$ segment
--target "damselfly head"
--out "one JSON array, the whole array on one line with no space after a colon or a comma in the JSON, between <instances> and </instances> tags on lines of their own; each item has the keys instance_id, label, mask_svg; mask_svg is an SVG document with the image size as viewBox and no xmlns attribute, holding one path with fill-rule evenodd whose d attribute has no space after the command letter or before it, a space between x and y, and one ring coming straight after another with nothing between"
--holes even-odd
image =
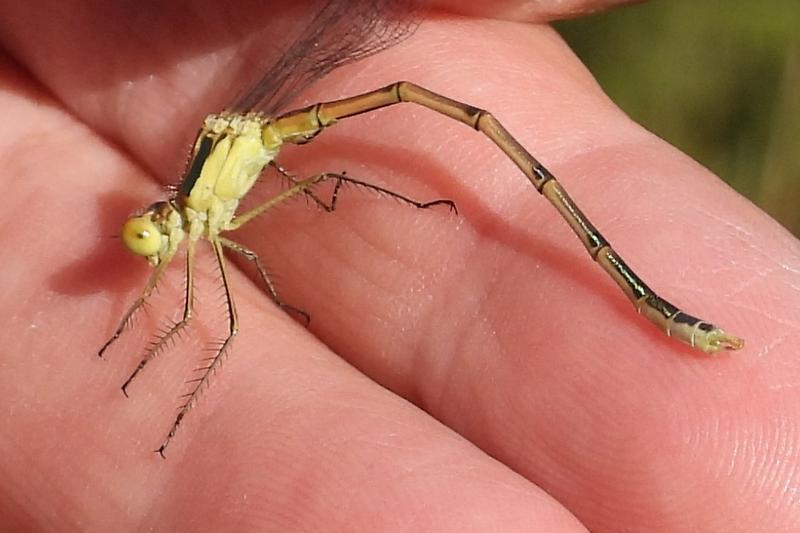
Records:
<instances>
[{"instance_id":1,"label":"damselfly head","mask_svg":"<svg viewBox=\"0 0 800 533\"><path fill-rule=\"evenodd\" d=\"M121 235L124 244L134 254L145 257L153 266L157 266L161 261L163 255L169 247L169 242L175 223L180 224L180 216L172 204L164 201L160 201L153 204L142 213L128 218L123 225Z\"/></svg>"}]
</instances>

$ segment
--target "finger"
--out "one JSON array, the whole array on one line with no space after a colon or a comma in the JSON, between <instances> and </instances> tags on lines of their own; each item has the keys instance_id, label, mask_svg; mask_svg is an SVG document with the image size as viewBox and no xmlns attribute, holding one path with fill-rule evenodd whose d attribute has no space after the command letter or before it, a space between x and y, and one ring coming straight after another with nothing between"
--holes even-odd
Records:
<instances>
[{"instance_id":1,"label":"finger","mask_svg":"<svg viewBox=\"0 0 800 533\"><path fill-rule=\"evenodd\" d=\"M174 530L348 530L424 529L583 530L574 518L546 494L411 405L368 380L248 289L251 283L236 273L233 281L243 327L231 359L195 411L186 418L164 462L152 451L170 426L183 377L191 377L203 348L211 344L224 320L205 305L206 320L148 367L124 399L118 387L143 349L142 337L175 309L182 285L181 273L173 269L161 285L149 311L100 361L94 353L144 278L144 272L97 235L109 210L131 201L125 192L132 182L145 189L149 178L29 86L9 65L3 65L0 110L17 128L3 130L0 145L6 194L2 239L4 249L21 251L8 257L3 269L2 342L4 349L0 387L5 414L0 423L0 522L17 530L78 528L122 530L152 528ZM198 260L197 291L213 304L218 278Z\"/></svg>"},{"instance_id":2,"label":"finger","mask_svg":"<svg viewBox=\"0 0 800 533\"><path fill-rule=\"evenodd\" d=\"M532 22L544 22L581 16L603 10L616 8L624 5L642 2L644 0L580 0L558 1L539 1L535 2L517 1L466 3L455 0L426 0L425 5L430 9L440 9L455 14L460 14L468 16Z\"/></svg>"},{"instance_id":3,"label":"finger","mask_svg":"<svg viewBox=\"0 0 800 533\"><path fill-rule=\"evenodd\" d=\"M328 311L327 315L336 319L322 323L315 319L314 326L323 338L383 382L423 403L455 425L462 431L479 441L489 441L486 446L499 447L504 456L516 456L534 455L528 449L505 448L508 442L531 442L533 440L542 444L538 451L539 456L518 467L536 479L558 478L570 464L580 464L585 466L584 472L606 471L593 464L590 452L597 454L596 447L588 450L584 447L553 465L540 457L549 457L548 450L570 449L569 445L575 441L575 435L581 434L572 432L576 424L583 428L580 420L570 425L549 424L551 413L537 410L538 419L525 409L514 420L539 420L538 424L518 424L529 427L545 426L552 429L563 427L563 434L556 431L549 439L541 439L539 434L530 440L531 435L509 439L505 428L488 428L482 419L479 423L468 420L461 422L457 412L448 416L446 406L438 406L445 398L456 407L474 399L474 388L455 386L456 395L443 393L443 383L460 383L446 371L450 367L464 368L462 381L497 375L486 374L484 366L479 366L477 370L467 365L456 365L454 361L478 361L485 365L485 359L479 356L488 351L487 347L493 345L516 347L511 355L529 353L531 347L562 347L567 340L569 349L565 353L555 353L543 360L549 364L538 373L547 376L561 376L563 367L558 363L559 359L571 360L568 356L576 343L582 343L584 348L614 354L613 364L624 370L618 380L606 385L604 389L617 392L620 383L641 383L641 391L632 395L635 400L650 399L649 393L653 390L653 376L664 375L664 370L654 371L651 366L642 366L640 372L650 377L644 380L628 367L619 364L634 358L629 353L639 346L662 343L667 346L667 340L657 340L656 333L646 333L647 325L642 325L639 337L631 334L629 322L635 322L635 316L628 321L620 321L620 327L613 329L592 318L600 315L606 320L610 315L605 302L601 302L596 313L589 313L585 303L596 297L593 281L583 282L584 295L573 290L557 292L552 287L553 279L559 279L565 270L572 268L572 265L583 256L576 244L577 249L572 256L557 256L543 269L552 271L547 275L540 272L534 285L529 278L520 283L521 275L511 276L503 270L504 280L508 282L512 289L506 288L505 292L484 290L482 292L493 295L501 304L490 305L491 315L496 318L487 318L480 315L454 314L451 308L462 309L468 306L445 306L442 312L450 321L446 325L452 325L453 317L460 317L455 323L460 334L453 333L453 328L448 329L441 325L445 322L429 309L442 310L437 299L430 296L426 285L414 285L408 282L409 279L437 279L437 287L454 277L460 283L463 276L442 271L440 265L454 264L453 257L466 257L465 253L451 252L447 246L459 245L449 234L437 234L424 227L413 228L416 233L405 228L401 232L396 230L396 218L382 227L374 225L376 218L372 213L359 211L359 217L349 214L353 235L344 234L341 227L328 229L326 234L324 227L317 226L309 233L315 239L290 245L274 257L280 261L284 257L300 257L303 260L290 264L293 278L286 280L287 293L301 296L299 299L307 303L313 316L319 316L319 311ZM719 202L731 201L730 196L720 196L720 192L713 186L697 186L709 177L699 172L693 166L677 161L673 153L670 156L646 143L638 131L618 127L626 134L632 136L628 144L633 149L633 154L624 150L615 153L612 148L615 146L625 147L626 143L619 140L619 132L612 128L609 132L597 127L597 125L620 125L619 116L613 110L607 114L597 112L610 109L594 103L593 113L578 116L578 113L565 113L563 94L571 94L570 92L562 93L555 82L559 80L552 74L555 72L581 90L574 93L591 96L593 86L577 65L565 60L563 55L555 53L557 40L536 42L538 68L530 67L522 72L545 72L549 75L527 84L524 87L538 87L541 92L534 93L533 117L539 119L534 123L536 136L531 135L531 143L539 138L568 138L570 142L559 145L542 145L543 159L547 164L550 160L564 159L563 168L594 177L594 168L609 168L609 158L597 158L595 155L612 152L615 157L612 161L622 157L627 164L615 169L623 177L630 179L653 171L653 160L662 164L661 170L664 183L670 184L670 187L652 187L660 182L648 183L649 197L657 202L624 202L620 205L619 196L612 193L614 189L606 186L607 177L596 178L598 181L584 185L569 185L572 191L585 187L584 195L603 203L601 205L611 206L621 220L650 220L651 226L626 228L628 231L622 233L631 239L632 244L643 241L653 243L649 260L645 257L641 264L649 265L652 274L647 277L655 287L661 275L661 285L668 285L681 263L665 264L657 253L660 248L669 248L671 233L660 232L664 218L671 220L670 228L685 227L675 234L683 236L681 242L673 242L672 247L684 250L684 239L695 235L694 228L703 226L711 235L727 235L727 239L738 242L739 234L730 234L725 231L746 225L741 217L751 217L746 210L732 226L721 222L721 212L703 211L709 214L704 218L690 207L697 198L714 197ZM472 199L473 207L486 203L486 191L491 191L489 200L500 205L515 205L515 200L521 194L497 184L509 183L498 178L475 183L475 189L466 189L467 195L463 186L452 190L447 179L453 176L444 176L436 182L437 175L443 174L438 166L425 174L433 177L433 192L451 192L462 205ZM523 382L516 387L500 387L500 391L512 391L511 395L519 399L541 399L534 407L561 402L565 394L571 398L569 383L558 382L553 378L549 386L556 387L556 391L536 382ZM503 73L493 73L493 77L486 76L486 63L471 72L480 72L483 87L487 80L495 79L495 87L502 88L492 100L492 106L479 102L478 95L470 99L469 95L462 97L471 103L476 103L490 108L500 116L504 104L513 111L518 107L510 106L510 102L531 100L531 94L515 94L507 89L513 86L510 80L503 84ZM383 247L387 257L397 256L398 250L407 250L411 245L419 246L421 241L423 246L418 255L411 257L414 267L410 273L387 269L387 261L379 259L373 263L364 260L365 253ZM504 247L521 248L519 240L510 242L500 239L509 230L504 226L501 233L497 220L506 220L508 213L502 213L503 217L488 216L494 213L490 210L488 213L484 209L483 224L478 224L479 229L483 229L478 235L491 241L499 241ZM724 239L713 248L691 249L692 266L718 275L719 251L726 248ZM647 515L644 521L659 513L670 513L647 499L653 496L650 494L636 492L633 496L625 492L610 501L611 508L617 510L613 505L639 505L652 510L653 515ZM480 287L488 285L493 279L499 280L497 273L484 263L469 261L471 272L478 268L478 280L468 279L470 283L464 285L465 294L482 293ZM440 154L444 147L458 147L463 150L464 142L457 132L447 136L446 142L432 137L433 127L426 127L424 122L415 121L414 126L426 132L423 140L429 148L439 146ZM462 154L457 152L457 159L465 166L461 168L453 164L453 153L443 155L446 165L441 165L441 168L453 168L456 176L481 176L488 172L473 160L463 160ZM628 478L612 479L613 486L623 490L643 486L631 481L642 478L650 479L651 472L646 468L654 458L651 454L636 462L639 467ZM547 313L533 313L536 323L541 323L538 330L549 334L537 337L534 332L528 332L530 325L527 316L516 316L515 320L498 321L498 316L505 319L509 313L508 309L538 308L533 304L538 297L540 308L547 309ZM603 491L604 494L614 494L609 488L601 485L601 491L596 488L596 478L589 476L583 478L584 486L577 494L566 494L565 497L579 505L587 497ZM654 216L653 203L658 204L662 198L668 198L674 193L674 188L693 191L682 206L663 204L668 209L662 212L662 216ZM762 339L772 335L782 341L792 334L777 329L781 324L752 324L748 314L749 329L762 333ZM532 369L520 363L531 360L517 355L517 365L505 368L503 375L514 377L531 375ZM705 286L708 292L704 294L692 293L692 300L702 303L705 297L705 306L711 306L718 300L715 294L721 292L719 287ZM478 42L486 50L486 42L495 42L475 38L469 31L469 39L456 37L454 41L452 34L428 42ZM610 420L617 420L618 411L629 412L610 400L600 404ZM470 350L456 354L450 339L471 338ZM406 301L400 299L405 293L393 295L393 300L381 295L393 293L387 291L393 287L411 287L412 294ZM674 469L671 463L667 469L670 475L676 472L693 473L701 459L699 456L681 469ZM447 83L458 87L470 87L475 79L474 75L467 80L447 79ZM492 49L493 56L521 59L521 50L514 54L513 51L503 50L502 54L497 54L497 48ZM485 412L492 414L491 406L506 405L507 399L505 397L487 403L484 398ZM407 335L409 331L417 331L412 325L431 323L428 330L417 336ZM322 256L314 254L333 243L341 243L340 249ZM607 357L594 357L598 367L596 373L601 375L606 368ZM628 347L624 350L610 342L606 347L594 341L605 336L607 341L622 342ZM559 245L562 239L538 242L540 250ZM529 214L520 207L517 219L534 226L537 221L524 218ZM679 476L671 487L684 493L685 477ZM443 337L437 344L424 337L424 333L432 331ZM388 82L401 71L395 62L390 72L384 73ZM589 435L603 434L602 428L586 425L584 430ZM513 264L510 260L494 254L490 258L495 264ZM561 306L568 318L559 324L555 307ZM311 272L302 269L325 264L323 275L314 275L318 271ZM540 387L541 395L531 398L525 387ZM615 142L610 148L602 143L613 129ZM371 225L366 239L355 231L363 231L363 221ZM676 379L683 387L698 386L692 382L684 382L685 376L681 375ZM581 324L581 335L565 335L573 331L575 321ZM684 505L691 505L692 502L704 501L688 493ZM358 275L373 283L360 285L347 280L358 279ZM467 337L465 331L475 335L475 330L470 328L476 324L485 326L477 332L479 335ZM733 285L735 280L727 280L720 276L717 280L723 286ZM717 510L725 505L733 505L732 500L723 498L718 503ZM385 128L385 123L382 124L384 134L390 134L389 137L405 138ZM566 414L581 412L567 402ZM526 270L542 270L542 264L529 264ZM480 58L480 48L467 53L474 59ZM404 126L395 115L391 122L401 130ZM647 442L663 442L663 436L648 437ZM616 312L625 313L627 303L619 303ZM563 411L554 410L552 416L560 422ZM486 305L474 305L470 308L482 312L486 311ZM760 257L771 258L775 257L771 250L764 251ZM785 314L781 306L787 304L779 302L774 307L780 314ZM511 71L517 84L520 77L519 69ZM350 152L351 159L355 155L364 155L365 149ZM379 76L363 77L356 82L368 82ZM499 66L507 68L512 65L526 64L513 61ZM700 422L708 422L695 418L691 428L695 430ZM554 216L552 224L543 223L538 225L550 228L558 221ZM635 187L637 199L642 200L641 187ZM458 390L467 391L461 393L468 399L458 401ZM597 444L591 438L578 439L579 442L592 442L594 447ZM741 421L740 424L745 427L756 422L752 420ZM610 455L618 464L621 461L619 453ZM575 138L575 131L592 133ZM363 302L369 302L372 306L364 313ZM460 68L470 74L469 64L464 64ZM443 354L438 349L440 344L449 349ZM354 244L362 241L366 244L354 250ZM746 285L748 289L763 288L755 284ZM431 262L420 266L419 257ZM704 405L702 401L688 402L689 405ZM572 490L575 480L571 479L566 484ZM526 331L528 336L519 336L515 331ZM574 155L589 152L582 160ZM342 272L342 277L332 277L333 272ZM500 332L500 335L492 333L492 324L498 325L493 329ZM385 162L387 153L382 153L379 159ZM388 241L380 236L391 235L393 239ZM507 299L513 295L517 301L526 300L516 305L514 299ZM715 317L721 316L719 308L715 308ZM351 82L350 89L358 89L355 82ZM586 106L575 106L573 110L583 110ZM729 418L733 414L727 411L721 412ZM624 251L628 245L622 244L617 246ZM624 514L620 512L606 512L617 516ZM551 489L559 494L558 484ZM780 240L778 249L786 249ZM672 395L667 395L669 401L675 401ZM698 382L708 377L701 374ZM617 116L616 121L610 122L610 117ZM425 241L433 244L425 249ZM756 272L761 265L757 265L751 271ZM565 231L565 240L572 237ZM609 286L608 295L613 293L613 288ZM394 285L385 282L399 280ZM678 388L683 398L684 388ZM745 299L746 293L736 295ZM669 402L661 406L665 411ZM530 126L530 124L521 124L516 127ZM471 250L468 239L466 250ZM551 331L562 331L554 336ZM603 220L593 216L597 223ZM695 361L689 367L693 372ZM388 305L381 301L384 298L388 301ZM496 357L505 361L508 357ZM440 49L430 46L425 49ZM619 244L620 236L614 239ZM654 408L655 413L660 413L659 409ZM268 225L261 228L266 232ZM715 207L724 211L721 205ZM751 248L758 248L751 242ZM436 80L428 80L435 85ZM572 283L576 278L568 278ZM566 286L572 289L573 283ZM381 354L381 357L375 357L374 354ZM422 82L426 76L420 76ZM549 152L548 160L544 156ZM778 260L778 264L783 264L782 260ZM371 277L363 273L372 273ZM787 282L778 278L778 282ZM535 375L538 368L532 370ZM749 516L758 516L757 512ZM530 121L530 114L525 117ZM586 127L591 124L591 131ZM357 263L352 258L359 258ZM608 518L601 516L598 520ZM491 177L491 169L487 170ZM736 390L740 385L732 387ZM655 266L659 271L652 270ZM668 161L675 167L670 167ZM733 204L738 209L741 206ZM725 441L730 446L730 440ZM675 438L673 433L668 434Z\"/></svg>"},{"instance_id":4,"label":"finger","mask_svg":"<svg viewBox=\"0 0 800 533\"><path fill-rule=\"evenodd\" d=\"M12 349L3 385L4 403L16 414L3 429L5 457L16 460L3 463L4 493L13 494L2 511L23 529L56 521L60 524L114 524L112 528L170 523L175 530L192 523L238 529L266 523L279 530L321 523L364 524L365 529L397 527L408 521L435 530L458 522L483 530L486 519L495 527L575 529L578 524L559 505L419 412L359 376L286 320L257 319L252 331L270 331L272 353L285 353L284 366L264 365L263 335L241 339L242 352L253 354L240 377L254 376L252 368L277 382L245 382L223 410L219 421L192 451L179 453L168 466L143 465L143 449L142 421L169 420L175 392L166 378L137 386L145 398L125 410L117 387L125 373L108 365L106 374L96 374L98 359L87 348L85 359L64 348L68 356L53 360L51 346L95 344L99 340L96 319L108 306L101 300L84 298L87 294L104 290L110 280L131 297L143 272L108 266L129 264L95 240L101 219L129 201L116 191L140 189L143 176L82 128L51 107L25 105L31 100L46 101L40 94L11 95L3 105L9 118L23 125L2 143L5 147L17 140L41 139L23 147L33 151L4 149L7 160L14 162L22 185L9 196L8 213L36 212L36 223L4 237L8 249L25 242L32 254L10 261L8 273L25 269L26 277L9 296L16 301L13 318L32 321L24 335L11 328L3 343ZM191 368L200 338L158 360L167 374L187 375L183 355ZM167 278L161 286L163 298L152 303L152 315L166 315L169 303L181 293L179 275ZM138 334L131 334L108 357L127 359ZM258 316L251 299L238 300L242 317ZM288 417L287 433L268 431L283 415ZM275 410L261 408L265 393L271 396ZM98 217L93 217L86 201L96 197ZM65 301L83 295L81 306L69 308ZM42 228L66 229L70 239L49 240L64 234ZM374 490L343 492L342 487L368 486ZM57 161L61 173L52 181L52 168ZM201 270L197 277L207 282L212 273ZM113 328L115 318L108 316L103 327ZM156 320L145 320L144 328L152 329ZM344 495L355 510L339 503ZM52 129L60 134L52 139L44 136ZM152 423L153 435L165 431ZM219 513L234 506L238 514ZM389 493L392 506L381 506ZM39 314L47 299L48 313ZM91 317L77 325L76 317ZM471 494L476 479L481 486Z\"/></svg>"},{"instance_id":5,"label":"finger","mask_svg":"<svg viewBox=\"0 0 800 533\"><path fill-rule=\"evenodd\" d=\"M746 337L746 352L717 360L704 359L647 325L591 260L555 212L529 189L510 164L501 162L485 139L420 110L397 109L349 123L284 160L289 167L342 169L421 199L452 198L460 206L461 220L378 203L355 192L330 220L282 213L243 230L249 240L284 273L283 292L311 313L313 332L370 376L417 403L560 498L594 530L640 529L662 522L669 531L687 519L709 529L725 529L732 519L752 527L766 519L771 498L742 497L770 485L769 495L781 494L780 516L768 515L777 528L796 519L787 494L781 489L791 476L774 457L795 429L777 430L796 408L797 396L783 389L798 379L785 358L797 340L796 299L796 242L703 169L634 125L608 102L553 33L517 27L456 24L423 27L408 47L385 52L389 67L341 74L339 94L352 94L401 76L492 111L561 179L597 225L651 285L682 306ZM773 429L749 455L737 452L763 424ZM750 397L755 374L758 401L745 410L735 398ZM768 315L762 311L761 294L771 294ZM424 55L427 67L423 73L414 68ZM300 227L302 238L290 237L293 227Z\"/></svg>"}]
</instances>

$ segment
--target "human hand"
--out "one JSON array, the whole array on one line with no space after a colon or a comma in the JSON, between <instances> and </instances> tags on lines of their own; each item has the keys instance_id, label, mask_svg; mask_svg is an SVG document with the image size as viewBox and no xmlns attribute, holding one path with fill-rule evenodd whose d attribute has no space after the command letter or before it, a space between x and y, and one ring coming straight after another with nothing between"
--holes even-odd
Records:
<instances>
[{"instance_id":1,"label":"human hand","mask_svg":"<svg viewBox=\"0 0 800 533\"><path fill-rule=\"evenodd\" d=\"M177 264L150 310L102 362L93 356L144 282L148 267L108 239L129 212L163 196L156 178L174 182L200 116L218 109L217 93L197 79L222 80L224 52L192 41L231 27L205 12L150 6L59 4L43 8L8 2L0 37L18 66L6 60L2 67L0 150L5 187L3 336L0 360L0 523L9 529L138 530L581 530L766 530L791 529L800 518L792 503L798 439L795 349L798 339L798 247L796 239L694 162L629 121L604 95L555 33L544 25L436 17L400 46L337 72L304 95L309 102L346 96L404 78L493 112L564 184L582 208L651 286L678 304L746 338L745 351L713 359L695 353L647 325L589 257L554 210L486 138L434 114L408 105L343 122L280 160L296 173L338 169L420 199L453 198L462 214L410 209L353 191L332 216L299 205L269 213L242 230L242 240L268 263L285 300L311 313L310 334L280 312L245 274L234 272L233 288L243 325L229 358L163 460L153 453L173 418L181 381L189 378L208 340L223 331L210 258L200 259L198 315L193 333L150 365L124 399L118 388L142 354L142 341L177 310L183 280ZM237 49L233 30L223 42Z\"/></svg>"}]
</instances>

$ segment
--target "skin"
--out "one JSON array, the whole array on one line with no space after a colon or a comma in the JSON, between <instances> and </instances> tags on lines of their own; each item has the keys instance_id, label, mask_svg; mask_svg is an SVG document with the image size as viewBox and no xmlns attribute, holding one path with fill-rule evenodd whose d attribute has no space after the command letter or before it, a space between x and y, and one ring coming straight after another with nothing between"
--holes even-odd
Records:
<instances>
[{"instance_id":1,"label":"skin","mask_svg":"<svg viewBox=\"0 0 800 533\"><path fill-rule=\"evenodd\" d=\"M239 45L229 26L193 10L186 21L178 8L155 21L148 5L136 10L63 2L47 7L4 1L0 38L7 53L0 65L0 174L4 187L0 365L0 522L5 529L76 531L110 530L549 531L741 531L798 529L799 377L795 346L800 342L800 248L796 239L705 169L630 121L605 96L556 34L547 26L436 14L405 43L330 76L298 99L298 104L354 94L403 78L492 111L553 172L630 264L667 298L747 339L742 352L710 359L663 336L642 319L587 255L561 219L489 142L467 128L408 105L341 123L307 146L285 152L280 162L299 175L338 170L422 200L450 197L461 209L458 218L442 210L417 211L349 188L334 215L296 203L276 209L242 229L235 238L262 254L285 300L312 315L308 331L272 305L245 263L229 268L242 328L227 361L162 458L152 453L169 428L182 386L203 352L226 330L219 283L205 246L198 265L198 318L187 335L143 372L125 399L118 388L138 361L147 338L178 310L183 284L178 260L148 311L102 361L94 355L149 274L147 263L126 253L114 236L126 215L164 195L159 184L175 181L202 114L222 107L226 88L212 84L226 64L200 31L165 39L176 20L218 28L231 50ZM575 14L581 5L543 2L539 18Z\"/></svg>"}]
</instances>

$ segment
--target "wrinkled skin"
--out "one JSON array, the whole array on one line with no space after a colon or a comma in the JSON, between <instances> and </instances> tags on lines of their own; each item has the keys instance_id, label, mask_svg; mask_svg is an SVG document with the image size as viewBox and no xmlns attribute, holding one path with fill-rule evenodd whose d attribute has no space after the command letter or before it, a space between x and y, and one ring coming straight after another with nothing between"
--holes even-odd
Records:
<instances>
[{"instance_id":1,"label":"wrinkled skin","mask_svg":"<svg viewBox=\"0 0 800 533\"><path fill-rule=\"evenodd\" d=\"M423 200L446 197L459 204L458 218L442 210L418 211L356 191L344 192L338 211L329 215L298 202L268 213L243 229L238 239L263 255L285 299L312 315L308 331L272 305L245 263L230 266L242 327L230 356L162 459L152 452L168 430L182 385L202 352L226 330L219 286L208 252L199 257L197 322L182 340L143 372L124 399L118 388L141 356L145 339L178 310L183 284L178 260L151 306L103 361L94 356L149 275L147 263L126 254L113 236L128 213L163 196L160 183L174 182L201 117L222 104L210 85L225 66L212 49L169 38L164 24L182 22L179 9L156 18L147 2L132 16L121 7L4 2L0 39L8 54L0 64L0 177L4 186L0 372L0 522L3 530L104 531L400 531L770 531L799 529L798 489L800 246L785 230L699 165L630 121L605 97L585 69L549 26L436 14L408 42L336 73L297 99L299 103L346 96L404 78L491 111L550 168L631 265L665 297L747 339L743 351L710 359L661 335L641 318L585 252L561 219L487 140L430 112L406 105L342 123L280 160L298 174L341 170ZM535 20L580 12L581 4L541 1L516 15ZM514 19L513 2L503 2L497 14Z\"/></svg>"}]
</instances>

